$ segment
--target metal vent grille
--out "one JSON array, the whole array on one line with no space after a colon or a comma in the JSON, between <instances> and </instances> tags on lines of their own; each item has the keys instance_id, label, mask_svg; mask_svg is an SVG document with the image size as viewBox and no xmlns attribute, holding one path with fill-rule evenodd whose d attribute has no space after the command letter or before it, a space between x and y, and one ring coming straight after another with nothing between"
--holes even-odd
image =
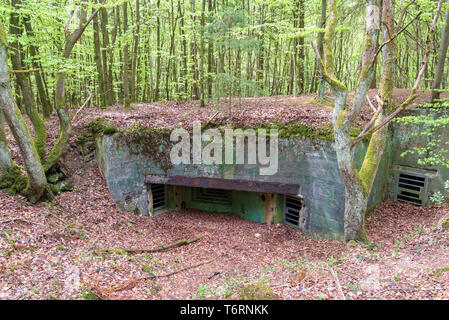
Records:
<instances>
[{"instance_id":1,"label":"metal vent grille","mask_svg":"<svg viewBox=\"0 0 449 320\"><path fill-rule=\"evenodd\" d=\"M301 197L285 195L284 215L284 219L285 223L294 226L302 228L304 226L303 215L304 201Z\"/></svg>"},{"instance_id":2,"label":"metal vent grille","mask_svg":"<svg viewBox=\"0 0 449 320\"><path fill-rule=\"evenodd\" d=\"M230 190L215 189L209 188L193 188L193 201L196 202L224 205L232 205L232 194Z\"/></svg>"},{"instance_id":3,"label":"metal vent grille","mask_svg":"<svg viewBox=\"0 0 449 320\"><path fill-rule=\"evenodd\" d=\"M153 210L156 210L161 208L165 206L166 204L166 189L165 185L161 184L151 184L151 189L153 200Z\"/></svg>"},{"instance_id":4,"label":"metal vent grille","mask_svg":"<svg viewBox=\"0 0 449 320\"><path fill-rule=\"evenodd\" d=\"M411 173L399 173L398 178L396 197L396 200L410 203L421 206L425 204L425 200L427 187L427 177Z\"/></svg>"}]
</instances>

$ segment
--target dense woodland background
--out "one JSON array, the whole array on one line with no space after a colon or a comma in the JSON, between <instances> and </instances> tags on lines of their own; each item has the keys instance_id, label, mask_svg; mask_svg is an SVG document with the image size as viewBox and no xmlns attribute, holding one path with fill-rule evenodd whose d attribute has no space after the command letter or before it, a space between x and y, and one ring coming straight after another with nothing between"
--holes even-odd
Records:
<instances>
[{"instance_id":1,"label":"dense woodland background","mask_svg":"<svg viewBox=\"0 0 449 320\"><path fill-rule=\"evenodd\" d=\"M321 49L327 15L326 0L240 0L109 0L95 5L93 1L1 0L0 20L8 34L9 50L19 54L24 69L34 70L23 74L31 84L39 109L47 119L54 105L57 73L62 70L67 72L66 102L69 107L81 106L92 91L94 97L91 103L104 107L118 103L128 104L135 102L200 100L200 103L226 96L238 97L251 96L284 95L317 92L324 82L320 78L310 41L316 41ZM411 87L421 66L421 61L425 51L425 40L438 1L396 1L395 29L400 30L416 17L397 39L396 87ZM365 1L339 1L339 21L334 40L335 74L351 89L355 86L359 72L364 26ZM442 17L433 38L429 64L420 88L431 89L439 55L441 34L445 25ZM63 58L65 32L76 29L98 8L98 13L89 24L68 58ZM374 89L379 82L381 63L377 63L377 79L371 84ZM23 97L17 84L13 89L19 102ZM443 88L447 84L448 72L443 75Z\"/></svg>"}]
</instances>

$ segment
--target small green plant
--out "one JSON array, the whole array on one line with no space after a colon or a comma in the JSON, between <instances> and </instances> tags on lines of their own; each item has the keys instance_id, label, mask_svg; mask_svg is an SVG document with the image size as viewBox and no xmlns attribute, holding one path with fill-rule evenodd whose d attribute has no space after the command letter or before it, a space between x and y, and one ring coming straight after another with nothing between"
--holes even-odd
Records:
<instances>
[{"instance_id":1,"label":"small green plant","mask_svg":"<svg viewBox=\"0 0 449 320\"><path fill-rule=\"evenodd\" d=\"M144 271L148 273L152 276L156 276L156 274L150 266L146 264L142 263L141 266Z\"/></svg>"},{"instance_id":2,"label":"small green plant","mask_svg":"<svg viewBox=\"0 0 449 320\"><path fill-rule=\"evenodd\" d=\"M68 249L63 245L58 245L60 246L56 247L56 251L68 251Z\"/></svg>"},{"instance_id":3,"label":"small green plant","mask_svg":"<svg viewBox=\"0 0 449 320\"><path fill-rule=\"evenodd\" d=\"M356 257L359 259L364 260L368 260L368 262L375 262L380 260L380 254L376 252L371 252L367 251L367 252L361 254Z\"/></svg>"},{"instance_id":4,"label":"small green plant","mask_svg":"<svg viewBox=\"0 0 449 320\"><path fill-rule=\"evenodd\" d=\"M356 292L356 291L360 290L361 287L360 282L359 284L358 282L353 284L351 283L349 284L349 288L352 292Z\"/></svg>"},{"instance_id":5,"label":"small green plant","mask_svg":"<svg viewBox=\"0 0 449 320\"><path fill-rule=\"evenodd\" d=\"M155 295L159 293L162 289L163 288L162 285L158 284L156 284L152 286L150 291L151 295Z\"/></svg>"},{"instance_id":6,"label":"small green plant","mask_svg":"<svg viewBox=\"0 0 449 320\"><path fill-rule=\"evenodd\" d=\"M84 289L83 291L82 289L82 299L85 300L97 300L97 296L96 295L93 291L88 289Z\"/></svg>"},{"instance_id":7,"label":"small green plant","mask_svg":"<svg viewBox=\"0 0 449 320\"><path fill-rule=\"evenodd\" d=\"M436 192L432 194L434 195L429 196L431 197L429 198L432 203L438 205L442 205L444 203L445 199L445 198L441 192L439 191Z\"/></svg>"},{"instance_id":8,"label":"small green plant","mask_svg":"<svg viewBox=\"0 0 449 320\"><path fill-rule=\"evenodd\" d=\"M448 272L449 272L449 267L445 267L447 268L437 268L433 273L435 276L440 277L443 273Z\"/></svg>"},{"instance_id":9,"label":"small green plant","mask_svg":"<svg viewBox=\"0 0 449 320\"><path fill-rule=\"evenodd\" d=\"M259 283L255 283L244 286L238 291L239 296L241 300L272 300L276 298L276 296L273 290L268 285L263 282L257 282Z\"/></svg>"},{"instance_id":10,"label":"small green plant","mask_svg":"<svg viewBox=\"0 0 449 320\"><path fill-rule=\"evenodd\" d=\"M210 296L214 295L214 290L210 288L206 285L201 284L198 289L198 294L194 294L193 297L197 299L205 299Z\"/></svg>"},{"instance_id":11,"label":"small green plant","mask_svg":"<svg viewBox=\"0 0 449 320\"><path fill-rule=\"evenodd\" d=\"M396 259L399 259L401 257L401 253L400 253L399 249L393 249L392 257Z\"/></svg>"}]
</instances>

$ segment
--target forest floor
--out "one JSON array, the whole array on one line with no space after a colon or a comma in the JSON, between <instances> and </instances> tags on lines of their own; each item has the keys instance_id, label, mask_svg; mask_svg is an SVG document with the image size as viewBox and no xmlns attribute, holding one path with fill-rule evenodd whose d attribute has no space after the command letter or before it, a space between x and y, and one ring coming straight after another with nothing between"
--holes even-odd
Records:
<instances>
[{"instance_id":1,"label":"forest floor","mask_svg":"<svg viewBox=\"0 0 449 320\"><path fill-rule=\"evenodd\" d=\"M307 237L296 228L283 224L271 226L244 220L234 215L204 212L193 210L171 211L153 218L135 216L118 208L112 199L94 158L82 156L75 137L87 133L83 125L75 123L73 135L62 161L74 184L74 190L60 194L53 203L27 204L25 198L0 193L0 299L229 299L256 298L291 299L449 299L449 230L440 224L449 214L449 203L438 206L420 207L388 200L383 203L369 215L365 226L372 245L348 245L339 241ZM48 123L50 141L57 136L57 119L53 117ZM183 240L197 240L181 246L166 248L160 246L178 243ZM13 158L20 163L17 147L10 139ZM79 119L89 118L91 110L86 109Z\"/></svg>"},{"instance_id":2,"label":"forest floor","mask_svg":"<svg viewBox=\"0 0 449 320\"><path fill-rule=\"evenodd\" d=\"M228 124L243 128L252 128L261 125L285 123L296 121L304 125L308 125L314 128L322 126L329 126L332 122L333 104L332 95L327 93L323 102L317 102L315 94L300 95L296 97L290 96L261 97L257 98L233 98L231 117L229 118L228 106L229 102L227 98L223 98L219 101L214 100L207 103L205 108L198 108L200 101L176 102L162 102L134 104L130 109L126 110L120 105L112 106L102 110L95 108L87 108L80 113L75 124L82 127L98 117L103 117L118 129L122 129L132 126L135 122L146 127L171 130L178 127L191 128L194 121L208 122L218 127ZM370 121L374 113L366 100L356 124L361 127ZM430 91L418 90L419 96L409 108L426 103L430 100ZM394 89L394 101L398 104L406 100L410 93L409 89ZM377 105L375 96L379 90L374 89L369 91L368 95L373 105ZM449 93L443 92L441 98L449 98ZM349 93L348 102L352 97L354 93Z\"/></svg>"}]
</instances>

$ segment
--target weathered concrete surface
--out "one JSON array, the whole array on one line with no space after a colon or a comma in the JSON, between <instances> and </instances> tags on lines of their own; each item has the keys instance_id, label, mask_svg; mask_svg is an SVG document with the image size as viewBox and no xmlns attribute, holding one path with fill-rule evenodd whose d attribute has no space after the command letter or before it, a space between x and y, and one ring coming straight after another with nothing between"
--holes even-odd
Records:
<instances>
[{"instance_id":1,"label":"weathered concrete surface","mask_svg":"<svg viewBox=\"0 0 449 320\"><path fill-rule=\"evenodd\" d=\"M329 141L297 137L279 138L279 169L277 174L270 176L259 176L259 165L169 165L169 152L171 145L168 134L159 134L157 148L127 142L121 133L109 135L97 139L99 166L106 177L108 186L112 196L123 208L141 215L149 215L147 189L144 183L145 175L155 175L226 178L231 179L248 179L284 183L296 183L300 185L300 194L305 200L305 216L304 231L324 234L328 237L340 238L343 234L343 223L345 191L338 167L333 143ZM240 191L232 191L233 204L229 206L205 204L192 201L191 189L186 187L183 191L184 206L218 212L232 212L244 218L260 222L266 222L266 202L262 201L260 193ZM382 169L375 181L374 192L371 196L369 206L374 206L382 200L386 190L387 176ZM279 195L272 199L276 204L276 209L272 216L272 223L282 222L284 195ZM356 163L359 167L366 148L361 143L355 154ZM173 187L169 187L168 207L176 207ZM388 157L384 157L382 168L388 167Z\"/></svg>"}]
</instances>

